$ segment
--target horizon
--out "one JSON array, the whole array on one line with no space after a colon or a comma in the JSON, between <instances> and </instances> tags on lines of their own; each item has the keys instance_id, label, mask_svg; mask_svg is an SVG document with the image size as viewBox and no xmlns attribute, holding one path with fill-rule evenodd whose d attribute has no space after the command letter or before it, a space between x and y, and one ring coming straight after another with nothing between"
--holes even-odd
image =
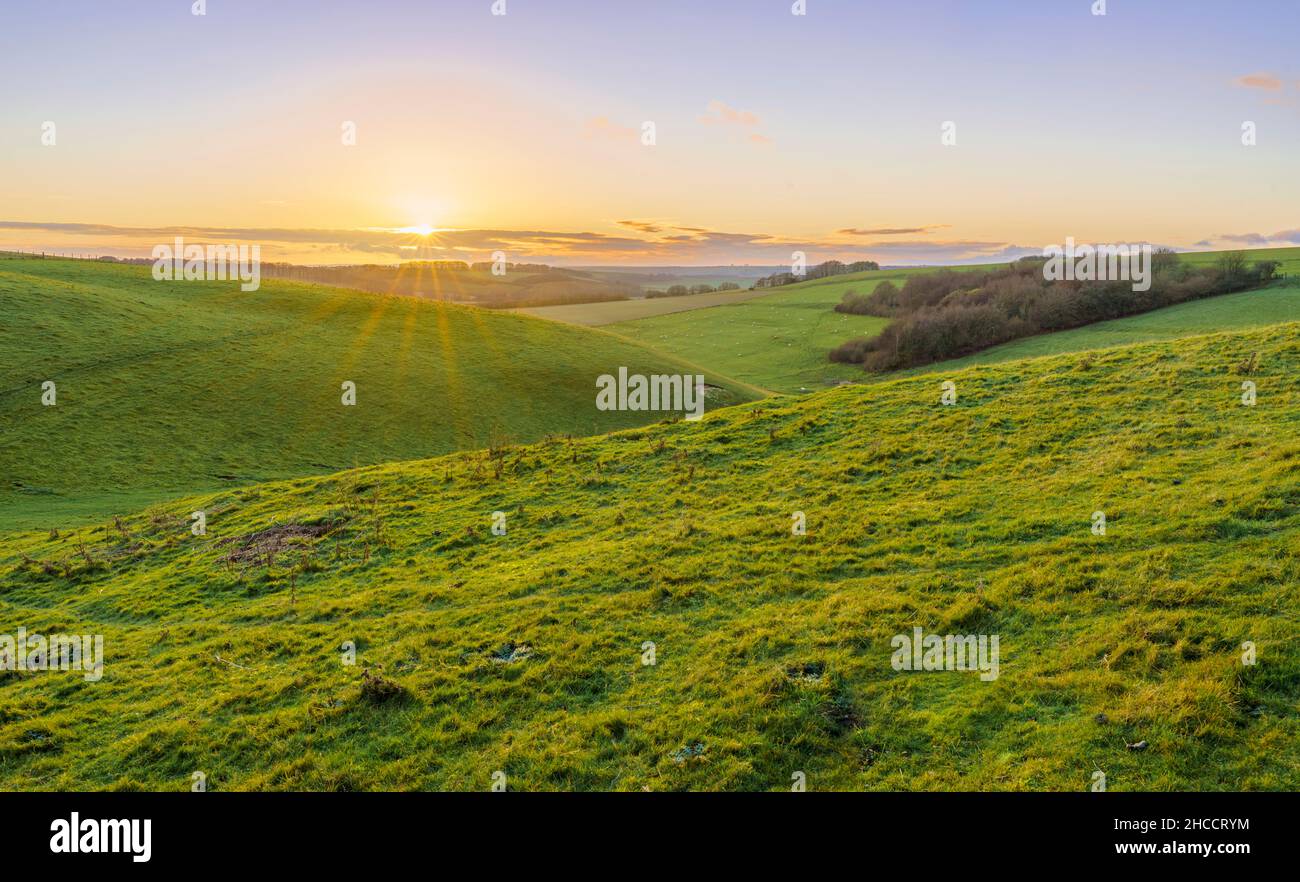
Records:
<instances>
[{"instance_id":1,"label":"horizon","mask_svg":"<svg viewBox=\"0 0 1300 882\"><path fill-rule=\"evenodd\" d=\"M677 270L732 269L786 271L788 264L739 263L723 264L635 264L561 263L547 264L543 261L517 261L521 263L543 264L553 268L577 271L618 271L627 273ZM48 259L95 260L111 259L123 263L132 262L143 265L160 259L145 255L118 255L92 248L39 251L11 248L0 241L0 254L21 254L44 257ZM262 261L263 265L284 265L320 269L368 267L396 268L408 265L448 262L464 262L468 267L479 261L451 256L451 258L404 258L388 262L369 260L361 262L321 263L300 263L282 260ZM1266 245L1219 248L1185 248L1152 245L1152 248L1166 247L1178 254L1211 254L1235 251L1247 254L1257 251L1270 251L1289 246ZM969 260L964 262L879 264L879 271L967 266L996 265L987 261ZM221 243L194 241L185 244L216 245ZM1020 257L1047 257L1034 252ZM832 257L818 263L840 259ZM1139 246L1151 243L1133 243Z\"/></svg>"}]
</instances>

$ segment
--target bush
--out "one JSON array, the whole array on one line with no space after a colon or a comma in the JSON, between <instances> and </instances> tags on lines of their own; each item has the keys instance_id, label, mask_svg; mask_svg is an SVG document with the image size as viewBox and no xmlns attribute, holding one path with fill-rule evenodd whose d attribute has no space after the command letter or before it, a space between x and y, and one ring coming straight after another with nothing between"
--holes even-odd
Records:
<instances>
[{"instance_id":1,"label":"bush","mask_svg":"<svg viewBox=\"0 0 1300 882\"><path fill-rule=\"evenodd\" d=\"M1043 258L1028 258L992 271L958 271L947 269L909 277L901 290L885 280L867 297L847 290L836 312L895 318L877 338L849 340L829 353L832 362L861 364L870 371L886 371L959 357L1018 338L1127 316L1182 302L1257 287L1275 278L1279 263L1261 260L1248 268L1243 252L1226 254L1212 267L1189 268L1169 249L1155 249L1150 259L1151 285L1147 291L1135 291L1129 281L1046 281Z\"/></svg>"},{"instance_id":2,"label":"bush","mask_svg":"<svg viewBox=\"0 0 1300 882\"><path fill-rule=\"evenodd\" d=\"M869 315L881 317L889 317L895 315L898 309L899 290L892 282L886 280L879 283L869 295L861 295L854 289L849 289L843 294L841 303L834 308L836 312L858 315Z\"/></svg>"}]
</instances>

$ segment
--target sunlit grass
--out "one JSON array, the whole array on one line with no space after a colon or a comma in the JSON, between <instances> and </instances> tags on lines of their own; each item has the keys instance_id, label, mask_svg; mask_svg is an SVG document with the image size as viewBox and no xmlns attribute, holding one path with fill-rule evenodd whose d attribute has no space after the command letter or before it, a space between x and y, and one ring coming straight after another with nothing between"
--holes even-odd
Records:
<instances>
[{"instance_id":1,"label":"sunlit grass","mask_svg":"<svg viewBox=\"0 0 1300 882\"><path fill-rule=\"evenodd\" d=\"M1300 788L1300 642L1295 639L1300 598L1300 324L1275 328L965 369L728 408L697 422L659 425L570 442L565 439L240 488L175 501L95 527L0 535L0 619L31 630L105 634L105 679L87 684L76 674L0 674L0 786L16 789L142 788L183 790L200 769L213 789L488 789L500 769L513 789L789 789L793 772L805 772L810 789L1086 790L1103 770L1110 790ZM1001 677L893 671L890 638L918 626L931 633L1000 634ZM227 562L232 539L288 524L322 526L325 536L288 541L273 560ZM364 669L397 687L390 700L362 691ZM210 511L208 536L190 536L188 513ZM958 404L939 405L940 378L956 383ZM806 512L808 535L791 535L791 512ZM491 512L507 513L507 535L491 535ZM1091 534L1093 511L1108 513L1107 536ZM1241 405L1241 383L1258 385L1257 406ZM356 641L357 666L342 664L339 646ZM1257 644L1258 665L1241 664L1244 641ZM644 642L656 644L657 664L642 665Z\"/></svg>"}]
</instances>

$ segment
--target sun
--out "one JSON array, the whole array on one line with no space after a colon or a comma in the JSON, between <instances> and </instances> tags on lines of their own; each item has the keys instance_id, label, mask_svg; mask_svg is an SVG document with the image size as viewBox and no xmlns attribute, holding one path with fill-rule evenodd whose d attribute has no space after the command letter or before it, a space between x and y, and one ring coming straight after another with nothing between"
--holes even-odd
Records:
<instances>
[{"instance_id":1,"label":"sun","mask_svg":"<svg viewBox=\"0 0 1300 882\"><path fill-rule=\"evenodd\" d=\"M421 224L417 225L399 228L398 232L418 235L422 237L428 237L438 229L430 224Z\"/></svg>"}]
</instances>

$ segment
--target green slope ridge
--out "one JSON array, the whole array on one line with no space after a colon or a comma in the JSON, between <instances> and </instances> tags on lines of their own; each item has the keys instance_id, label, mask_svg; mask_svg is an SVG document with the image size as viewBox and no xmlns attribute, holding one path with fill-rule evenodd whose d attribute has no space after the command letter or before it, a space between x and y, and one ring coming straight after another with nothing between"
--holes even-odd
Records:
<instances>
[{"instance_id":1,"label":"green slope ridge","mask_svg":"<svg viewBox=\"0 0 1300 882\"><path fill-rule=\"evenodd\" d=\"M848 289L865 295L886 279L901 287L909 276L934 272L939 266L880 270L825 278L777 288L766 295L731 304L621 322L605 326L621 335L681 357L708 364L730 376L780 392L791 393L822 388L842 382L870 382L880 378L853 365L832 364L828 358L830 350L854 337L873 337L889 322L882 318L836 314L833 310ZM1216 297L1114 321L1018 340L962 359L915 369L924 372L1137 342L1256 327L1300 319L1300 248L1246 250L1248 261L1277 260L1289 280L1262 291ZM1194 266L1217 262L1224 252L1181 253L1180 259ZM988 269L991 265L949 267L955 270Z\"/></svg>"},{"instance_id":2,"label":"green slope ridge","mask_svg":"<svg viewBox=\"0 0 1300 882\"><path fill-rule=\"evenodd\" d=\"M626 365L632 373L681 373L693 369L684 362L599 331L416 299L268 281L255 293L243 293L234 282L155 282L148 268L66 260L0 259L0 527L64 524L72 517L101 517L181 494L400 459L414 459L506 441L534 441L553 433L590 434L652 422L663 414L596 411L596 377ZM710 406L758 397L758 391L704 369L707 380L721 387ZM348 379L357 385L357 406L343 407L341 384ZM42 407L42 382L56 383L57 405Z\"/></svg>"},{"instance_id":3,"label":"green slope ridge","mask_svg":"<svg viewBox=\"0 0 1300 882\"><path fill-rule=\"evenodd\" d=\"M1087 789L1101 770L1111 790L1300 788L1300 392L1300 324L1267 329L967 369L950 374L959 399L941 406L939 376L916 377L719 410L698 423L679 422L588 438L367 468L179 500L99 527L0 536L0 610L10 631L104 634L104 679L88 683L76 672L0 673L0 787L188 789L192 772L205 772L210 789L487 789L499 769L513 789L788 789L796 771L815 789ZM968 672L895 672L890 638L912 632L999 635L1001 677L989 683ZM208 511L208 536L190 535L188 514ZM1241 384L1257 383L1258 405L1242 406ZM791 535L792 512L806 513L807 536ZM1089 530L1095 510L1109 517L1105 537ZM491 534L494 511L506 513L507 535ZM1243 642L1257 646L1258 665L1242 665ZM338 647L352 640L356 665L344 665ZM655 665L642 664L647 641L654 642Z\"/></svg>"}]
</instances>

